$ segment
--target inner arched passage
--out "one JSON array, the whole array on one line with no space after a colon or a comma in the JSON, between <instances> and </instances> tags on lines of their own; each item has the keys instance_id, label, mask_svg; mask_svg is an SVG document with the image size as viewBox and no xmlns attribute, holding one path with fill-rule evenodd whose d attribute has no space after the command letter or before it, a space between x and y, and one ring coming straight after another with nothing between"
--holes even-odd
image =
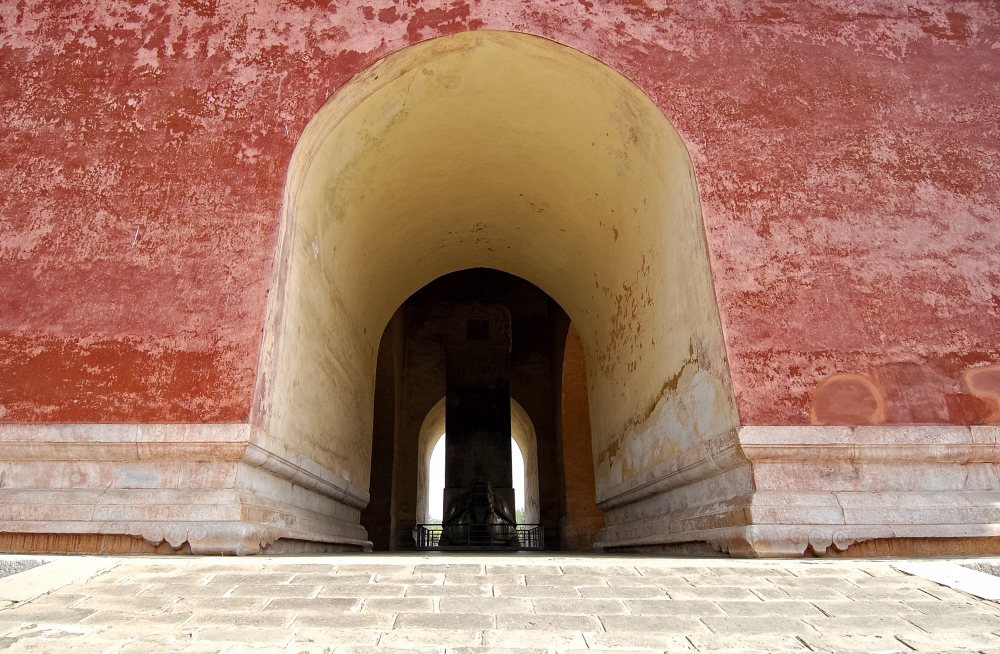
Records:
<instances>
[{"instance_id":1,"label":"inner arched passage","mask_svg":"<svg viewBox=\"0 0 1000 654\"><path fill-rule=\"evenodd\" d=\"M729 431L737 422L709 268L693 169L683 141L653 102L625 77L591 57L540 38L500 31L452 35L407 48L373 65L339 90L311 121L297 146L289 168L274 279L264 337L253 419L257 426L358 487L368 488L372 469L373 398L379 340L397 307L420 287L449 272L478 266L505 271L531 282L553 298L575 323L585 355L597 499L609 509L622 504L709 440Z\"/></svg>"},{"instance_id":2,"label":"inner arched passage","mask_svg":"<svg viewBox=\"0 0 1000 654\"><path fill-rule=\"evenodd\" d=\"M523 462L523 485L525 495L523 499L525 523L538 523L540 518L539 509L539 493L537 439L534 427L528 414L520 404L512 398L511 405L512 430L510 435L520 451ZM417 524L426 523L434 512L430 504L430 464L433 451L446 432L445 415L445 398L441 398L428 413L420 427L418 442L416 512L415 520ZM442 508L438 506L435 513L440 517ZM522 505L522 498L518 498L518 505Z\"/></svg>"},{"instance_id":3,"label":"inner arched passage","mask_svg":"<svg viewBox=\"0 0 1000 654\"><path fill-rule=\"evenodd\" d=\"M500 271L479 268L454 272L434 280L405 301L392 316L379 343L373 407L371 502L360 519L377 550L413 549L413 527L428 520L428 464L435 442L447 429L444 396L447 391L446 341L455 311L471 302L503 306L509 313L512 328L509 358L511 436L517 443L526 463L526 521L544 526L547 546L559 550L565 509L565 453L560 440L562 361L569 323L567 315L554 300L530 282ZM591 459L590 431L574 442L576 456ZM592 485L588 499L591 509L597 512ZM592 538L584 549L592 549ZM592 466L587 474L593 479Z\"/></svg>"}]
</instances>

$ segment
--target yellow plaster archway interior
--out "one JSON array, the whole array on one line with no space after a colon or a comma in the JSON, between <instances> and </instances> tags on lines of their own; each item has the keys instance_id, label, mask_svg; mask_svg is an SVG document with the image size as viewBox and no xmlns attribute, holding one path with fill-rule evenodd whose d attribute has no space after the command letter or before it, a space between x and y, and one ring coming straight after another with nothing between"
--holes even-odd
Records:
<instances>
[{"instance_id":1,"label":"yellow plaster archway interior","mask_svg":"<svg viewBox=\"0 0 1000 654\"><path fill-rule=\"evenodd\" d=\"M441 275L475 266L499 269L531 281L560 303L578 328L586 355L598 502L621 495L706 440L738 424L709 268L694 170L683 141L656 105L628 79L590 56L541 38L515 33L479 31L443 37L406 48L378 62L342 87L317 113L299 141L290 165L253 413L254 424L362 489L369 485L373 388L378 341L391 315L408 296Z\"/></svg>"}]
</instances>

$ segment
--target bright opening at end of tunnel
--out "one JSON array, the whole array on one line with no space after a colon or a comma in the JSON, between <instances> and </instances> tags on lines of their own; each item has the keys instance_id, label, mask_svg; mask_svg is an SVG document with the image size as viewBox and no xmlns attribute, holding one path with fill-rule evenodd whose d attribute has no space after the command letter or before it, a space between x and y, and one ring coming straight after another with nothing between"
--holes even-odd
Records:
<instances>
[{"instance_id":1,"label":"bright opening at end of tunnel","mask_svg":"<svg viewBox=\"0 0 1000 654\"><path fill-rule=\"evenodd\" d=\"M446 435L443 434L433 449L429 466L429 488L428 523L440 523L443 518L443 493L445 481L445 451ZM515 495L515 507L518 524L525 522L525 468L522 454L515 440L511 438L512 479Z\"/></svg>"}]
</instances>

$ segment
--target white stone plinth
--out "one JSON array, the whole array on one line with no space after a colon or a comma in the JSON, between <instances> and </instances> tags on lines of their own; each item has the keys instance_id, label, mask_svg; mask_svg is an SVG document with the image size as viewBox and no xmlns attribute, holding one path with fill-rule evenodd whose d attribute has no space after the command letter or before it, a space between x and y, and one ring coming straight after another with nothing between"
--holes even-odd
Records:
<instances>
[{"instance_id":1,"label":"white stone plinth","mask_svg":"<svg viewBox=\"0 0 1000 654\"><path fill-rule=\"evenodd\" d=\"M281 539L364 550L372 547L358 521L369 494L247 424L167 425L24 425L4 424L0 426L0 534L93 535L135 536L155 547L165 542L175 550L187 545L194 554L254 554Z\"/></svg>"},{"instance_id":2,"label":"white stone plinth","mask_svg":"<svg viewBox=\"0 0 1000 654\"><path fill-rule=\"evenodd\" d=\"M689 460L627 487L623 484L598 502L606 512L607 527L599 534L599 549L639 549L703 541L720 550L738 556L797 556L841 552L856 543L882 539L982 539L1000 537L1000 428L985 426L892 426L844 427L796 426L745 426L733 431L727 444L724 439L688 454Z\"/></svg>"}]
</instances>

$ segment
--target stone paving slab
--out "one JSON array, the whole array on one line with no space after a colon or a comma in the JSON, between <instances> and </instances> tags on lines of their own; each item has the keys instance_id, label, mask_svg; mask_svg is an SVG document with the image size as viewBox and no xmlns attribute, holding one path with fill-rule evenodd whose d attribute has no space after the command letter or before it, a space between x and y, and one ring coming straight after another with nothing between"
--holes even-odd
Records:
<instances>
[{"instance_id":1,"label":"stone paving slab","mask_svg":"<svg viewBox=\"0 0 1000 654\"><path fill-rule=\"evenodd\" d=\"M1000 654L1000 604L895 568L899 562L875 560L764 561L601 556L333 555L300 557L208 558L184 557L52 557L52 563L0 579L0 597L14 597L0 613L0 652L123 653L138 652L327 654L413 652L444 654L561 653L601 650L620 652L794 652L943 651Z\"/></svg>"},{"instance_id":2,"label":"stone paving slab","mask_svg":"<svg viewBox=\"0 0 1000 654\"><path fill-rule=\"evenodd\" d=\"M985 563L974 566L962 566L951 563L935 561L928 562L908 562L897 565L897 569L909 574L923 577L927 579L976 596L986 600L1000 601L1000 581L993 571L1000 570L1000 566L996 566Z\"/></svg>"},{"instance_id":3,"label":"stone paving slab","mask_svg":"<svg viewBox=\"0 0 1000 654\"><path fill-rule=\"evenodd\" d=\"M47 563L48 559L36 557L13 555L0 555L0 578L23 572Z\"/></svg>"}]
</instances>

